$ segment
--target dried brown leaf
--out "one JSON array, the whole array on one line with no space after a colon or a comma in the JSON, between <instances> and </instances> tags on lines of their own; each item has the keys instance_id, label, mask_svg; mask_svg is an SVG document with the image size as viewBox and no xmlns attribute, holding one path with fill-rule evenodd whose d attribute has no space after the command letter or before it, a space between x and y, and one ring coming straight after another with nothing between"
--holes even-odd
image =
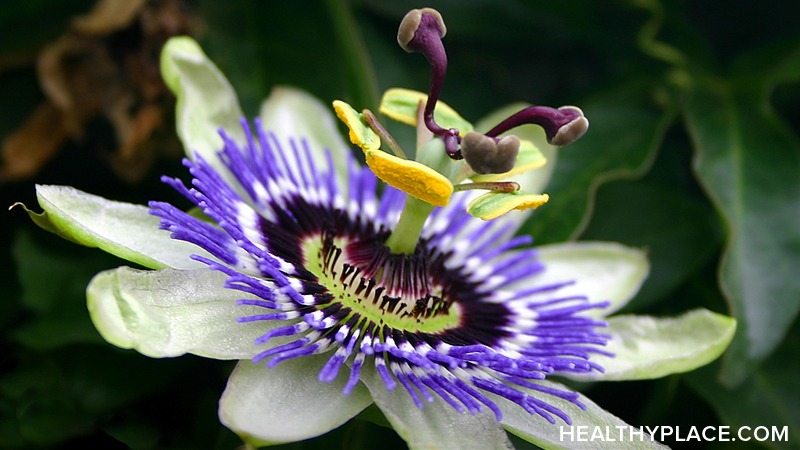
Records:
<instances>
[{"instance_id":1,"label":"dried brown leaf","mask_svg":"<svg viewBox=\"0 0 800 450\"><path fill-rule=\"evenodd\" d=\"M87 36L102 36L129 27L137 17L147 0L99 0L86 15L75 17L72 22L72 29L77 33Z\"/></svg>"},{"instance_id":2,"label":"dried brown leaf","mask_svg":"<svg viewBox=\"0 0 800 450\"><path fill-rule=\"evenodd\" d=\"M36 62L37 73L42 90L49 103L43 110L50 116L38 111L29 118L27 123L6 140L3 149L4 166L0 170L2 180L31 177L50 159L67 137L76 139L93 138L84 135L87 122L100 116L111 125L117 140L117 150L106 153L110 165L119 177L133 183L145 175L155 157L171 150L175 139L174 134L161 132L167 115L174 110L174 100L161 79L159 67L159 54L163 45L169 37L179 34L191 34L199 25L197 17L187 13L181 0L98 0L90 13L73 18L71 30L42 48ZM32 129L42 129L46 120L55 121L58 116L58 126L50 125L55 132L38 136L29 135Z\"/></svg>"},{"instance_id":3,"label":"dried brown leaf","mask_svg":"<svg viewBox=\"0 0 800 450\"><path fill-rule=\"evenodd\" d=\"M32 176L53 157L68 135L62 119L62 114L60 110L51 104L46 102L39 105L24 124L4 139L2 146L3 165L0 169L0 181L7 182L26 178Z\"/></svg>"}]
</instances>

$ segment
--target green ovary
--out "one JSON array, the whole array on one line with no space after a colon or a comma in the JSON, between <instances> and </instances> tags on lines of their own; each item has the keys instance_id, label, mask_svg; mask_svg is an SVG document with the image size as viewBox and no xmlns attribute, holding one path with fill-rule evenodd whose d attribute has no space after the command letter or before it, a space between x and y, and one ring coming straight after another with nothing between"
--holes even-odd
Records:
<instances>
[{"instance_id":1,"label":"green ovary","mask_svg":"<svg viewBox=\"0 0 800 450\"><path fill-rule=\"evenodd\" d=\"M386 325L394 329L435 334L459 327L461 322L461 309L459 304L454 302L448 304L442 297L442 288L435 286L420 295L411 296L403 293L393 293L390 286L383 285L371 277L364 276L359 269L350 265L347 259L346 250L342 250L338 258L326 258L321 236L306 237L302 244L306 268L318 278L318 283L326 287L328 292L335 297L329 304L337 301L380 326ZM333 244L336 250L345 249L349 241L343 238L335 238ZM317 305L321 309L328 305ZM352 314L342 320L347 321Z\"/></svg>"}]
</instances>

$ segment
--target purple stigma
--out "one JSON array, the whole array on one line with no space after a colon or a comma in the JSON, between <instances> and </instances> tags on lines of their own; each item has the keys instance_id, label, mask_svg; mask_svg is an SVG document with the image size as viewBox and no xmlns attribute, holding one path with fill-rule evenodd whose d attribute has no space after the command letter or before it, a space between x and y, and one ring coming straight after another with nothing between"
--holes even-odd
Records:
<instances>
[{"instance_id":1,"label":"purple stigma","mask_svg":"<svg viewBox=\"0 0 800 450\"><path fill-rule=\"evenodd\" d=\"M578 139L587 131L589 123L579 108L572 106L563 106L557 109L545 106L530 106L511 116L487 132L485 136L495 137L515 127L525 124L535 124L541 126L545 131L549 143L558 146L564 146Z\"/></svg>"},{"instance_id":2,"label":"purple stigma","mask_svg":"<svg viewBox=\"0 0 800 450\"><path fill-rule=\"evenodd\" d=\"M506 173L514 167L519 147L519 139L509 140L510 136L499 140L499 135L515 127L525 124L537 124L545 130L548 142L552 145L564 146L578 139L587 131L589 123L579 108L571 106L556 108L541 106L532 106L524 109L505 120L484 135L474 132L470 133L469 139L463 139L458 129L454 128L446 129L437 124L434 118L434 110L440 96L447 68L447 57L442 40L447 31L439 11L429 8L411 10L401 21L397 38L399 45L408 52L415 52L423 54L431 66L431 79L428 97L422 113L422 119L427 129L443 140L447 154L453 160L467 159L467 164L478 174Z\"/></svg>"},{"instance_id":3,"label":"purple stigma","mask_svg":"<svg viewBox=\"0 0 800 450\"><path fill-rule=\"evenodd\" d=\"M447 31L440 14L431 8L411 10L403 19L398 31L398 43L405 51L423 53L431 66L431 80L428 98L423 113L423 119L427 128L433 133L442 137L449 157L457 160L462 158L458 145L460 143L459 130L455 128L445 129L439 126L434 119L434 110L442 89L447 69L447 57L442 40Z\"/></svg>"}]
</instances>

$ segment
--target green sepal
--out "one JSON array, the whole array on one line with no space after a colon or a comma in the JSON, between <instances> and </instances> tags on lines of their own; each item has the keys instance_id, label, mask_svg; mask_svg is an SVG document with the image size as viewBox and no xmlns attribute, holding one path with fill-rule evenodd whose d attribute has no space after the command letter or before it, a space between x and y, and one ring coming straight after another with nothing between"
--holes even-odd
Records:
<instances>
[{"instance_id":1,"label":"green sepal","mask_svg":"<svg viewBox=\"0 0 800 450\"><path fill-rule=\"evenodd\" d=\"M162 50L160 63L161 73L165 83L177 98L176 109L176 131L183 144L186 155L193 160L196 154L200 155L224 177L230 181L227 170L217 156L217 152L223 147L223 141L218 131L222 127L228 136L238 143L242 144L247 141L240 120L244 115L240 107L235 91L224 75L207 56L196 41L186 35L169 39Z\"/></svg>"},{"instance_id":2,"label":"green sepal","mask_svg":"<svg viewBox=\"0 0 800 450\"><path fill-rule=\"evenodd\" d=\"M175 357L189 353L209 358L225 360L250 359L260 351L254 341L270 329L287 324L280 321L258 321L239 323L235 318L263 314L263 307L236 304L239 299L256 297L243 292L225 287L226 275L208 268L197 270L138 270L123 266L116 269L101 272L92 279L86 291L87 307L93 323L105 340L119 348L134 349L140 353L153 358Z\"/></svg>"},{"instance_id":3,"label":"green sepal","mask_svg":"<svg viewBox=\"0 0 800 450\"><path fill-rule=\"evenodd\" d=\"M47 211L45 210L40 213L38 213L30 209L24 204L20 202L17 202L10 207L9 210L19 206L27 213L29 217L36 225L45 230L71 242L81 245L96 247L96 246L83 243L78 240L69 233L65 233L51 218Z\"/></svg>"},{"instance_id":4,"label":"green sepal","mask_svg":"<svg viewBox=\"0 0 800 450\"><path fill-rule=\"evenodd\" d=\"M198 246L187 242L171 239L169 231L158 229L160 219L149 213L148 207L121 202L112 201L65 186L37 185L36 189L38 201L43 210L40 215L25 208L36 224L66 239L84 246L96 247L121 258L154 269L161 268L194 269L205 266L189 257L193 254L211 256Z\"/></svg>"},{"instance_id":5,"label":"green sepal","mask_svg":"<svg viewBox=\"0 0 800 450\"><path fill-rule=\"evenodd\" d=\"M426 102L428 97L425 93L406 89L394 88L386 91L382 97L379 111L383 114L397 121L413 126L417 126L417 110L420 101ZM434 118L439 126L446 129L453 128L457 128L462 135L474 130L473 125L462 117L453 109L442 101L438 101L434 110Z\"/></svg>"}]
</instances>

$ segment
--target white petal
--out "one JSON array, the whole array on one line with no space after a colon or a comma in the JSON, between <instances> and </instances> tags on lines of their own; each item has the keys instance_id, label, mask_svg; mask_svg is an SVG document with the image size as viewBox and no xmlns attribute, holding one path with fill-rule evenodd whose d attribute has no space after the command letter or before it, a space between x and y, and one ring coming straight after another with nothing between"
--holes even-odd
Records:
<instances>
[{"instance_id":1,"label":"white petal","mask_svg":"<svg viewBox=\"0 0 800 450\"><path fill-rule=\"evenodd\" d=\"M437 396L434 402L425 404L423 409L417 408L408 393L399 385L391 392L387 391L381 378L373 366L365 364L360 377L371 393L376 404L381 410L396 431L407 443L410 450L424 449L447 448L466 450L513 449L506 433L497 421L493 412L484 407L483 411L473 416L468 412L461 414L457 412L448 404Z\"/></svg>"},{"instance_id":2,"label":"white petal","mask_svg":"<svg viewBox=\"0 0 800 450\"><path fill-rule=\"evenodd\" d=\"M652 379L675 373L687 372L711 362L722 354L728 346L736 330L736 319L703 309L697 309L673 318L656 318L648 316L624 315L613 317L608 320L609 327L601 332L613 336L604 350L614 353L615 357L593 355L591 361L600 365L605 369L605 373L575 374L562 374L569 378L588 381Z\"/></svg>"},{"instance_id":3,"label":"white petal","mask_svg":"<svg viewBox=\"0 0 800 450\"><path fill-rule=\"evenodd\" d=\"M100 333L108 342L123 348L132 348L150 357L173 357L188 353L218 359L240 359L253 357L260 349L252 342L271 328L287 324L282 321L263 321L238 323L235 318L265 313L265 308L236 305L236 299L253 298L241 291L223 288L226 275L207 269L189 271L173 270L143 271L125 267L102 272L94 277L87 288L87 305L93 322Z\"/></svg>"},{"instance_id":4,"label":"white petal","mask_svg":"<svg viewBox=\"0 0 800 450\"><path fill-rule=\"evenodd\" d=\"M557 419L557 424L552 424L539 416L530 414L513 402L492 394L486 394L500 406L504 414L502 422L508 431L547 450L551 449L602 450L611 448L633 450L667 449L667 447L651 440L647 432L643 431L640 438L638 433L639 429L631 426L603 409L582 394L578 400L587 407L585 411L567 400L524 388L519 388L527 393L560 409L569 415L572 421L572 427ZM554 389L570 391L567 387L555 382L544 380L535 383ZM589 439L596 430L603 434L604 439ZM620 441L620 428L616 427L622 427L624 441ZM631 430L636 430L637 434L631 435ZM578 435L579 431L588 434Z\"/></svg>"},{"instance_id":5,"label":"white petal","mask_svg":"<svg viewBox=\"0 0 800 450\"><path fill-rule=\"evenodd\" d=\"M241 361L236 367L220 400L219 415L221 422L255 447L265 445L298 441L321 435L342 425L372 403L369 393L360 383L347 397L341 392L347 379L345 371L332 383L321 382L316 378L331 353L297 358L281 362L273 369L268 369L264 363L256 364L249 361Z\"/></svg>"},{"instance_id":6,"label":"white petal","mask_svg":"<svg viewBox=\"0 0 800 450\"><path fill-rule=\"evenodd\" d=\"M296 169L298 164L289 142L293 138L302 152L301 139L306 139L313 159L318 167L325 167L326 162L325 149L330 149L336 172L339 181L338 186L346 193L348 177L347 166L351 148L343 139L338 129L332 106L323 103L304 91L284 86L275 88L270 95L261 105L260 116L265 131L275 133L289 162Z\"/></svg>"},{"instance_id":7,"label":"white petal","mask_svg":"<svg viewBox=\"0 0 800 450\"><path fill-rule=\"evenodd\" d=\"M609 300L612 304L608 308L590 310L586 313L597 317L608 315L624 306L638 291L650 271L645 251L615 243L605 242L575 242L573 243L557 244L539 247L541 261L545 264L546 270L534 279L549 284L574 280L575 283L555 291L553 295L564 297L575 295L586 295L590 301L596 302Z\"/></svg>"}]
</instances>

